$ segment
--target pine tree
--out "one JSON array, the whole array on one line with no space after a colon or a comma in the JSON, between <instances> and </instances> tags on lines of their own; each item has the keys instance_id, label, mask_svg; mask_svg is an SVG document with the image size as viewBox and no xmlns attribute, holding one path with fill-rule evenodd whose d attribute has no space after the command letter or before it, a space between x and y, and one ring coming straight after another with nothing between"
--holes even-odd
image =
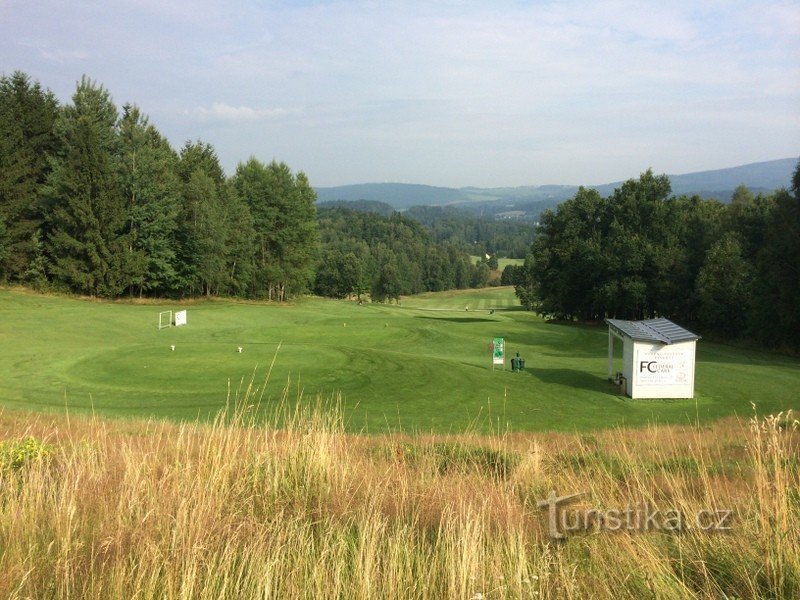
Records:
<instances>
[{"instance_id":1,"label":"pine tree","mask_svg":"<svg viewBox=\"0 0 800 600\"><path fill-rule=\"evenodd\" d=\"M35 230L32 236L31 244L33 248L33 257L25 273L25 281L29 283L34 289L41 290L45 289L48 284L48 277L47 273L48 265L45 246L42 236L39 230Z\"/></svg>"},{"instance_id":2,"label":"pine tree","mask_svg":"<svg viewBox=\"0 0 800 600\"><path fill-rule=\"evenodd\" d=\"M0 276L13 281L26 281L28 266L35 257L34 235L42 223L41 188L50 170L49 160L57 145L54 127L58 112L58 105L52 93L42 89L39 83L32 83L27 75L18 71L9 76L0 78L0 222L4 231L3 238L0 242L5 250L0 257Z\"/></svg>"},{"instance_id":3,"label":"pine tree","mask_svg":"<svg viewBox=\"0 0 800 600\"><path fill-rule=\"evenodd\" d=\"M77 87L72 104L63 109L56 124L61 148L55 159L46 187L48 228L48 251L52 261L51 271L57 281L74 291L92 295L115 296L124 290L129 281L128 239L123 235L127 217L119 185L117 160L119 143L117 128L117 111L107 91L84 76Z\"/></svg>"}]
</instances>

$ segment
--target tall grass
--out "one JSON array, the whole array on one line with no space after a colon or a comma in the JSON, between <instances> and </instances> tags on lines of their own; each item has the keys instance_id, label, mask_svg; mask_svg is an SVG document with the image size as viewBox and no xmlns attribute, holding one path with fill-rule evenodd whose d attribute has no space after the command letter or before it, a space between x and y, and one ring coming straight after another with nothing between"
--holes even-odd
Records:
<instances>
[{"instance_id":1,"label":"tall grass","mask_svg":"<svg viewBox=\"0 0 800 600\"><path fill-rule=\"evenodd\" d=\"M0 436L7 448L28 448L13 461L0 451L0 597L7 598L624 598L795 598L800 596L800 432L790 414L751 419L749 424L730 419L710 427L657 427L599 432L592 435L530 434L371 437L347 434L336 401L281 402L268 425L251 420L259 390L244 389L215 422L115 421L84 417L56 417L13 412L0 413ZM647 503L693 515L703 509L731 509L734 515L730 531L713 533L690 529L679 533L590 531L569 533L563 542L549 538L546 515L537 505L552 489L559 494L589 492L575 507L611 507Z\"/></svg>"}]
</instances>

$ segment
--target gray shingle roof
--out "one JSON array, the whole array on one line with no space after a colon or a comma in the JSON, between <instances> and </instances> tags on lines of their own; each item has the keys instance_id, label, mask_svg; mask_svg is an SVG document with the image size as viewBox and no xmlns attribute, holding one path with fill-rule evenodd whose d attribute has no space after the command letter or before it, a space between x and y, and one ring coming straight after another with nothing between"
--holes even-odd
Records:
<instances>
[{"instance_id":1,"label":"gray shingle roof","mask_svg":"<svg viewBox=\"0 0 800 600\"><path fill-rule=\"evenodd\" d=\"M636 321L613 319L605 319L606 323L620 334L629 337L634 340L667 344L697 340L702 338L665 318L657 318L648 320Z\"/></svg>"}]
</instances>

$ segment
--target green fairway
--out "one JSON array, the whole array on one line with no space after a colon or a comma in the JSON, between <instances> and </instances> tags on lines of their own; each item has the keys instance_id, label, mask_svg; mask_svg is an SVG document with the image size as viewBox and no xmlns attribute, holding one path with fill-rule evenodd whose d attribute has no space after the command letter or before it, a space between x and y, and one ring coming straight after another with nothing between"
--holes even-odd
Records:
<instances>
[{"instance_id":1,"label":"green fairway","mask_svg":"<svg viewBox=\"0 0 800 600\"><path fill-rule=\"evenodd\" d=\"M498 270L501 271L507 266L510 265L520 266L524 264L524 259L520 258L498 258ZM481 257L473 255L469 257L475 265L481 261Z\"/></svg>"},{"instance_id":2,"label":"green fairway","mask_svg":"<svg viewBox=\"0 0 800 600\"><path fill-rule=\"evenodd\" d=\"M264 396L264 406L277 402L287 381L292 380L291 400L301 388L307 400L341 394L350 430L461 431L468 427L522 430L565 430L711 419L735 413L747 418L753 401L762 413L800 407L800 361L766 353L699 341L695 401L634 401L620 396L606 378L606 327L551 324L519 308L511 288L489 288L482 290L434 293L403 299L400 305L358 304L347 301L304 299L289 305L204 301L185 304L153 304L109 303L0 290L0 406L40 409L94 410L102 414L190 418L211 416L225 404L229 385L234 390L256 370L256 383L260 386L280 344L273 372ZM505 336L509 358L517 351L528 361L524 374L491 369L488 345L494 336ZM157 330L158 312L166 308L188 308L188 327Z\"/></svg>"}]
</instances>

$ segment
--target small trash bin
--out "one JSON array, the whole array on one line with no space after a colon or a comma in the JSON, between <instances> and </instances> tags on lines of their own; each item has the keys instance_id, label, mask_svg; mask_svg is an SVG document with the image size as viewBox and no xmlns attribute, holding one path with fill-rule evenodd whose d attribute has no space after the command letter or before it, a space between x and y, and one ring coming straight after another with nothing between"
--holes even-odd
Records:
<instances>
[{"instance_id":1,"label":"small trash bin","mask_svg":"<svg viewBox=\"0 0 800 600\"><path fill-rule=\"evenodd\" d=\"M514 358L511 359L512 372L514 372L518 371L518 359L514 357Z\"/></svg>"},{"instance_id":2,"label":"small trash bin","mask_svg":"<svg viewBox=\"0 0 800 600\"><path fill-rule=\"evenodd\" d=\"M519 358L518 361L518 369L519 371L523 371L525 367L525 359L523 358Z\"/></svg>"}]
</instances>

